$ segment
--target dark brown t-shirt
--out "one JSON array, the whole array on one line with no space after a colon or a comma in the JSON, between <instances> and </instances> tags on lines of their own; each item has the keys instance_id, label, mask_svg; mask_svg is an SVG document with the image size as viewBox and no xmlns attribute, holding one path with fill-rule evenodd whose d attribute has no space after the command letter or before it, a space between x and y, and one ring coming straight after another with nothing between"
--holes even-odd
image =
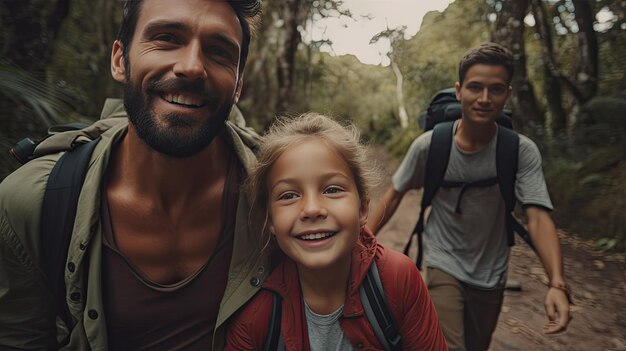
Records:
<instances>
[{"instance_id":1,"label":"dark brown t-shirt","mask_svg":"<svg viewBox=\"0 0 626 351\"><path fill-rule=\"evenodd\" d=\"M217 246L205 264L196 272L182 281L167 286L151 281L125 257L116 247L106 196L103 196L102 223L104 236L103 255L103 302L106 319L109 350L211 350L213 334L221 300L226 286L233 245L233 241L240 174L240 168L237 162L230 162L222 204L222 226Z\"/></svg>"}]
</instances>

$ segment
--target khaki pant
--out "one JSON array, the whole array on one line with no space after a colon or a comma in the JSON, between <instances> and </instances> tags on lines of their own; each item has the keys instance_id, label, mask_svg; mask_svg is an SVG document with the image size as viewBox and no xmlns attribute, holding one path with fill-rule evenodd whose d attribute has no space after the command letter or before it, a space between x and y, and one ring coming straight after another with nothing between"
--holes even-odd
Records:
<instances>
[{"instance_id":1,"label":"khaki pant","mask_svg":"<svg viewBox=\"0 0 626 351\"><path fill-rule=\"evenodd\" d=\"M495 329L502 304L504 289L484 290L473 287L459 281L450 275L438 269L428 267L426 277L429 292L437 312L440 324L451 351L483 351L488 350L492 334Z\"/></svg>"}]
</instances>

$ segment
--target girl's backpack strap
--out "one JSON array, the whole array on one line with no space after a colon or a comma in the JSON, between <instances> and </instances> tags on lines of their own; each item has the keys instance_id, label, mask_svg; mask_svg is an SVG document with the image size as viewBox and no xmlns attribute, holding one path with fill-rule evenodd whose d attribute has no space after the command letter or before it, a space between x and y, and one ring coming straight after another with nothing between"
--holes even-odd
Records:
<instances>
[{"instance_id":1,"label":"girl's backpack strap","mask_svg":"<svg viewBox=\"0 0 626 351\"><path fill-rule=\"evenodd\" d=\"M394 321L387 302L382 284L375 260L374 259L360 288L360 295L365 314L377 337L384 349L388 351L400 349L401 337L399 330Z\"/></svg>"},{"instance_id":2,"label":"girl's backpack strap","mask_svg":"<svg viewBox=\"0 0 626 351\"><path fill-rule=\"evenodd\" d=\"M284 351L285 347L284 342L281 331L282 309L282 299L280 295L276 292L272 292L273 299L272 312L269 324L269 328L267 336L265 340L264 351Z\"/></svg>"}]
</instances>

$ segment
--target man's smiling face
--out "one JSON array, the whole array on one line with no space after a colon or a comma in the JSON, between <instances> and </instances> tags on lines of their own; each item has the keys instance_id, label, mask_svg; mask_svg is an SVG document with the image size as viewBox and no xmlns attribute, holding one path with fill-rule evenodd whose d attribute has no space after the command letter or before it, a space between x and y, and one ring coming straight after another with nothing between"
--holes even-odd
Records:
<instances>
[{"instance_id":1,"label":"man's smiling face","mask_svg":"<svg viewBox=\"0 0 626 351\"><path fill-rule=\"evenodd\" d=\"M125 83L124 102L132 126L143 141L153 149L166 155L179 158L192 156L207 147L220 130L241 90L241 78L239 71L241 48L243 38L242 29L236 14L228 2L201 0L189 0L173 3L167 0L147 0L142 3L134 34L127 57L129 62L124 62L123 49L118 41L114 44L112 60L114 78Z\"/></svg>"},{"instance_id":2,"label":"man's smiling face","mask_svg":"<svg viewBox=\"0 0 626 351\"><path fill-rule=\"evenodd\" d=\"M462 84L456 82L456 94L457 98L461 103L463 118L464 122L469 122L477 124L486 123L493 123L502 112L506 102L511 93L512 89L508 83L510 79L504 66L500 65L480 64L475 64L469 68Z\"/></svg>"}]
</instances>

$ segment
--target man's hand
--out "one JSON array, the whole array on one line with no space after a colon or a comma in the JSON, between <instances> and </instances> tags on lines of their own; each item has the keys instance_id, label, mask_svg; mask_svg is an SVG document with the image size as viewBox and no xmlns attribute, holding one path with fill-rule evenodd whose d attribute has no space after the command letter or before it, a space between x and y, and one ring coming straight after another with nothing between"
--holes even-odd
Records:
<instances>
[{"instance_id":1,"label":"man's hand","mask_svg":"<svg viewBox=\"0 0 626 351\"><path fill-rule=\"evenodd\" d=\"M545 302L545 310L549 321L543 329L544 334L554 334L562 332L566 330L567 326L571 320L569 299L565 290L555 287L550 287L546 295Z\"/></svg>"}]
</instances>

